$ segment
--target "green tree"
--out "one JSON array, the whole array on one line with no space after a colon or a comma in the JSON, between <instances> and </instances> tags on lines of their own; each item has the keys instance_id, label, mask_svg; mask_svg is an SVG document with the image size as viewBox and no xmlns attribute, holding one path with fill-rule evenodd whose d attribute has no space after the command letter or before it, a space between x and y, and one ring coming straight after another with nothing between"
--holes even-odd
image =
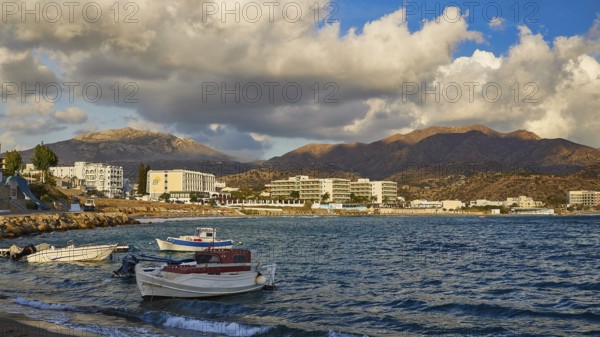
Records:
<instances>
[{"instance_id":1,"label":"green tree","mask_svg":"<svg viewBox=\"0 0 600 337\"><path fill-rule=\"evenodd\" d=\"M144 163L140 163L140 165L138 169L138 195L143 195L147 194L147 168L149 168L149 165L144 165Z\"/></svg>"},{"instance_id":2,"label":"green tree","mask_svg":"<svg viewBox=\"0 0 600 337\"><path fill-rule=\"evenodd\" d=\"M23 161L19 151L15 150L14 150L7 153L5 159L5 164L6 168L4 172L4 175L9 176L14 175L16 171L21 169L23 165Z\"/></svg>"},{"instance_id":3,"label":"green tree","mask_svg":"<svg viewBox=\"0 0 600 337\"><path fill-rule=\"evenodd\" d=\"M34 149L33 157L32 162L35 168L43 172L42 178L44 183L49 174L49 168L58 165L58 158L54 152L46 145L42 144L37 145Z\"/></svg>"},{"instance_id":4,"label":"green tree","mask_svg":"<svg viewBox=\"0 0 600 337\"><path fill-rule=\"evenodd\" d=\"M168 193L164 193L160 195L159 198L161 200L166 200L166 201L170 199L170 194Z\"/></svg>"},{"instance_id":5,"label":"green tree","mask_svg":"<svg viewBox=\"0 0 600 337\"><path fill-rule=\"evenodd\" d=\"M330 196L331 195L327 192L325 193L321 196L321 201L323 202L327 202L325 201L329 200Z\"/></svg>"},{"instance_id":6,"label":"green tree","mask_svg":"<svg viewBox=\"0 0 600 337\"><path fill-rule=\"evenodd\" d=\"M300 192L298 191L292 191L290 194L290 198L295 199L299 199L300 197Z\"/></svg>"}]
</instances>

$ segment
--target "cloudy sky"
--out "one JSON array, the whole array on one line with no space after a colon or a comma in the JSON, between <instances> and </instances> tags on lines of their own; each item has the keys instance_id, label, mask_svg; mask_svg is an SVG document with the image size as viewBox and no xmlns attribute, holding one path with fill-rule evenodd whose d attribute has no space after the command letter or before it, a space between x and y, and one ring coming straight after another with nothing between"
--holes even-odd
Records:
<instances>
[{"instance_id":1,"label":"cloudy sky","mask_svg":"<svg viewBox=\"0 0 600 337\"><path fill-rule=\"evenodd\" d=\"M214 148L250 159L271 158L310 142L370 142L395 134L435 125L483 124L503 132L526 128L546 138L560 137L600 148L600 1L580 0L576 6L561 0L539 1L391 1L341 0L337 1L301 0L274 2L243 0L218 2L195 0L106 0L61 2L53 1L1 1L0 46L0 77L2 81L2 101L0 105L0 140L2 151L29 148L42 141L47 143L68 139L80 133L128 126L189 137Z\"/></svg>"}]
</instances>

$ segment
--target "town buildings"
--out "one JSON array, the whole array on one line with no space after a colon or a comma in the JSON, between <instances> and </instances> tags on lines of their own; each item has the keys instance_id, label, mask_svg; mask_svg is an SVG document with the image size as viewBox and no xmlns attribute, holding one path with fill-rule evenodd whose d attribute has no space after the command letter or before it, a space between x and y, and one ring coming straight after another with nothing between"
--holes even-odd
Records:
<instances>
[{"instance_id":1,"label":"town buildings","mask_svg":"<svg viewBox=\"0 0 600 337\"><path fill-rule=\"evenodd\" d=\"M368 179L360 179L356 182L352 182L346 179L334 178L317 179L306 176L295 176L287 179L272 181L268 186L271 190L271 198L276 199L287 199L292 198L307 201L317 201L339 203L347 203L352 202L351 196L357 198L361 198L366 201L381 204L387 202L395 202L397 199L397 183L390 181L371 181Z\"/></svg>"},{"instance_id":2,"label":"town buildings","mask_svg":"<svg viewBox=\"0 0 600 337\"><path fill-rule=\"evenodd\" d=\"M543 202L534 200L532 197L522 196L516 197L509 197L503 201L492 201L484 199L480 199L471 201L468 204L469 207L484 207L488 206L501 207L509 207L532 208L537 208L545 206Z\"/></svg>"},{"instance_id":3,"label":"town buildings","mask_svg":"<svg viewBox=\"0 0 600 337\"><path fill-rule=\"evenodd\" d=\"M63 179L70 179L75 180L74 186L83 186L88 190L96 190L103 193L107 197L111 198L123 195L123 186L124 182L122 166L109 165L101 163L75 162L73 166L66 166L50 167L50 173L54 176Z\"/></svg>"},{"instance_id":4,"label":"town buildings","mask_svg":"<svg viewBox=\"0 0 600 337\"><path fill-rule=\"evenodd\" d=\"M207 197L216 192L216 180L215 175L194 171L178 169L176 170L150 170L147 174L147 193L149 193L151 200L156 200L163 194L168 193L171 199L189 199L194 193L199 197L206 195Z\"/></svg>"},{"instance_id":5,"label":"town buildings","mask_svg":"<svg viewBox=\"0 0 600 337\"><path fill-rule=\"evenodd\" d=\"M466 205L459 200L452 200L434 201L420 200L413 200L410 204L411 208L430 209L456 210L459 210Z\"/></svg>"}]
</instances>

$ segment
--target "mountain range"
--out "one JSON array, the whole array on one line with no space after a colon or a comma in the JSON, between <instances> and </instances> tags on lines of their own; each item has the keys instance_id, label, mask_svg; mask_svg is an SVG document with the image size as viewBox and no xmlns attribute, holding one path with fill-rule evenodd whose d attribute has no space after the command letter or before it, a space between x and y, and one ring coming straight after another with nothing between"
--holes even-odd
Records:
<instances>
[{"instance_id":1,"label":"mountain range","mask_svg":"<svg viewBox=\"0 0 600 337\"><path fill-rule=\"evenodd\" d=\"M600 162L600 150L563 139L543 139L531 132L523 130L506 133L498 132L482 125L456 127L432 127L403 134L398 134L372 143L334 144L309 144L281 156L270 159L268 163L275 164L296 163L302 167L326 163L374 179L383 179L402 172L418 170L425 168L450 171L457 173L461 170L489 170L497 172L520 169L559 174L567 174Z\"/></svg>"},{"instance_id":2,"label":"mountain range","mask_svg":"<svg viewBox=\"0 0 600 337\"><path fill-rule=\"evenodd\" d=\"M98 132L82 134L72 139L50 144L46 144L54 151L59 159L59 166L71 165L76 161L82 161L106 163L123 166L125 176L134 178L138 167L141 162L150 164L153 169L167 169L182 168L194 170L214 171L213 167L209 169L209 163L237 162L235 158L199 143L192 139L179 137L169 134L139 130L128 127L126 128L109 130ZM33 149L20 152L25 162L30 162L33 155Z\"/></svg>"},{"instance_id":3,"label":"mountain range","mask_svg":"<svg viewBox=\"0 0 600 337\"><path fill-rule=\"evenodd\" d=\"M148 163L154 169L169 169L182 168L207 172L220 176L243 173L258 168L268 168L279 172L277 176L313 170L317 172L346 172L353 175L377 179L391 178L401 180L400 176L408 177L416 172L464 174L464 171L483 171L504 172L508 170L524 170L555 174L569 174L600 162L600 150L563 139L544 139L529 131L521 130L508 133L501 133L482 125L455 127L432 127L403 134L399 134L371 143L333 144L309 144L280 156L259 162L244 163L232 156L201 144L191 139L178 137L173 135L127 128L82 134L72 139L47 145L56 153L60 160L59 165L70 165L76 161L102 162L124 166L126 176L133 178L140 162ZM24 162L30 162L33 153L33 149L22 151Z\"/></svg>"}]
</instances>

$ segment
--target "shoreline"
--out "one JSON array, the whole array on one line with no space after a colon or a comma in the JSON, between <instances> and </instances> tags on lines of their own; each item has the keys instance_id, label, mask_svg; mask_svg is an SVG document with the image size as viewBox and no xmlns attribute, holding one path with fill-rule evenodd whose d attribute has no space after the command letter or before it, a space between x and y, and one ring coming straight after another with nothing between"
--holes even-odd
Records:
<instances>
[{"instance_id":1,"label":"shoreline","mask_svg":"<svg viewBox=\"0 0 600 337\"><path fill-rule=\"evenodd\" d=\"M34 319L23 314L8 313L0 311L0 336L7 337L25 337L34 336L57 337L101 337L101 335L95 334L90 332L72 329L67 327L39 320Z\"/></svg>"},{"instance_id":2,"label":"shoreline","mask_svg":"<svg viewBox=\"0 0 600 337\"><path fill-rule=\"evenodd\" d=\"M157 220L169 221L232 218L277 217L296 218L318 217L322 218L345 217L448 217L490 218L501 217L557 217L580 216L600 216L600 212L589 212L567 213L550 215L540 214L489 214L480 212L464 213L437 212L427 213L420 212L412 213L407 212L379 214L351 212L346 213L328 212L298 212L266 213L246 214L242 212L234 213L225 211L208 214L196 212L160 212L129 214L118 212L87 212L83 213L53 212L21 214L0 214L0 240L36 235L46 232L93 229L97 227L111 227L150 223Z\"/></svg>"}]
</instances>

